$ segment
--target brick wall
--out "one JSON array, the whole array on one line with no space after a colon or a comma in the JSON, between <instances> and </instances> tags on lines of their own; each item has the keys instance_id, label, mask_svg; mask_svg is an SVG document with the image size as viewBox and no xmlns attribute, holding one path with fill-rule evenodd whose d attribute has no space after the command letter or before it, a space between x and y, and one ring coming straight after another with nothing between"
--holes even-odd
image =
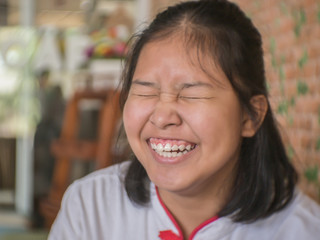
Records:
<instances>
[{"instance_id":1,"label":"brick wall","mask_svg":"<svg viewBox=\"0 0 320 240\"><path fill-rule=\"evenodd\" d=\"M266 73L270 89L269 90L272 107L276 113L286 143L288 154L300 174L300 186L305 192L315 199L320 202L320 2L317 0L288 0L284 1L274 0L232 0L242 8L253 21L260 31L263 37L266 69Z\"/></svg>"}]
</instances>

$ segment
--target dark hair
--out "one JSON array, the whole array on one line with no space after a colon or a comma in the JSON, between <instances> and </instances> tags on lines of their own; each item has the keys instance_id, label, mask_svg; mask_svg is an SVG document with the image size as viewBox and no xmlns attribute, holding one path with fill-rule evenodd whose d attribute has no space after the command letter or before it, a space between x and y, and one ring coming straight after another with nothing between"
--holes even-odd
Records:
<instances>
[{"instance_id":1,"label":"dark hair","mask_svg":"<svg viewBox=\"0 0 320 240\"><path fill-rule=\"evenodd\" d=\"M256 120L256 112L249 100L255 95L263 95L267 97L267 93L261 35L247 16L240 10L238 6L225 0L204 0L202 1L190 1L177 4L158 14L152 23L144 31L137 35L127 58L122 78L121 103L122 110L127 98L133 76L141 50L148 43L160 39L170 38L174 35L179 34L183 36L187 47L191 46L196 48L199 54L198 60L203 70L207 73L205 65L201 64L201 56L207 56L213 59L221 68L230 82L239 99L240 103L254 121ZM243 139L237 167L235 182L228 201L218 215L223 216L232 214L234 221L250 222L268 216L286 206L292 198L297 179L297 175L286 154L285 148L268 101L268 109L264 121L253 137ZM143 204L149 202L149 190L145 183L148 179L147 173L134 155L126 176L125 185L128 196L134 203Z\"/></svg>"}]
</instances>

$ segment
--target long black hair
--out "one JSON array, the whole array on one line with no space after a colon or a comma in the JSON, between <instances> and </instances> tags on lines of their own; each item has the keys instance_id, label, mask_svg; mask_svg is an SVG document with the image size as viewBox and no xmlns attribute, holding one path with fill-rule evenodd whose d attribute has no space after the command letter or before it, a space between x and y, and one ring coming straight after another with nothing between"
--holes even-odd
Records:
<instances>
[{"instance_id":1,"label":"long black hair","mask_svg":"<svg viewBox=\"0 0 320 240\"><path fill-rule=\"evenodd\" d=\"M209 57L220 66L230 82L239 99L240 103L254 121L256 120L256 111L250 103L250 99L256 95L268 96L266 85L261 35L250 20L239 8L236 4L223 0L205 0L201 1L188 1L170 7L158 14L152 23L143 31L135 36L131 49L125 62L125 66L122 77L122 86L120 100L122 110L130 89L133 75L142 49L148 43L160 39L169 39L173 36L179 34L184 36L186 47L195 47L200 55ZM268 109L264 120L253 137L243 139L237 167L236 178L229 199L219 213L220 217L232 214L234 221L250 222L267 216L285 207L292 198L297 180L297 175L286 154L285 148L268 101ZM125 185L128 196L134 203L143 204L149 202L149 189L146 182L150 181L145 170L136 157L132 156L132 161L126 176ZM205 72L208 67L201 63L201 59L199 56L199 62Z\"/></svg>"}]
</instances>

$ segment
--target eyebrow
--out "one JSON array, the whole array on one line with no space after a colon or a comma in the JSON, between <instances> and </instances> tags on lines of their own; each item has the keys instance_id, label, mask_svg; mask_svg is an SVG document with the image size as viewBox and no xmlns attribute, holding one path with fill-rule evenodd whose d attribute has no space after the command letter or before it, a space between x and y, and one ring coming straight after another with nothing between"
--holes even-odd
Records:
<instances>
[{"instance_id":1,"label":"eyebrow","mask_svg":"<svg viewBox=\"0 0 320 240\"><path fill-rule=\"evenodd\" d=\"M140 85L149 87L153 87L156 88L156 86L157 88L156 83L145 81L139 80L141 79L137 79L132 81L132 85Z\"/></svg>"},{"instance_id":2,"label":"eyebrow","mask_svg":"<svg viewBox=\"0 0 320 240\"><path fill-rule=\"evenodd\" d=\"M201 86L212 88L214 87L210 84L208 83L198 82L194 82L196 83L183 83L181 89L184 89L194 87L203 87Z\"/></svg>"},{"instance_id":3,"label":"eyebrow","mask_svg":"<svg viewBox=\"0 0 320 240\"><path fill-rule=\"evenodd\" d=\"M202 82L195 82L191 83L182 83L178 88L182 90L182 89L186 89L194 87L206 87L213 88L213 86L211 84ZM159 88L157 84L153 82L145 81L139 80L141 79L136 79L132 81L132 85L139 85L148 87Z\"/></svg>"}]
</instances>

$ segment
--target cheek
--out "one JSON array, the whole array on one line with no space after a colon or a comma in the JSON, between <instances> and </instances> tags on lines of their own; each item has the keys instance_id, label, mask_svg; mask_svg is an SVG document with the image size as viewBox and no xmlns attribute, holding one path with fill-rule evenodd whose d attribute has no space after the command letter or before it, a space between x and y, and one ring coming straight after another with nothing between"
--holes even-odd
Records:
<instances>
[{"instance_id":1,"label":"cheek","mask_svg":"<svg viewBox=\"0 0 320 240\"><path fill-rule=\"evenodd\" d=\"M125 104L123 112L123 119L125 130L129 141L130 143L131 138L136 137L137 137L142 130L143 127L148 120L149 116L150 108L144 104L138 101L134 101L129 98Z\"/></svg>"},{"instance_id":2,"label":"cheek","mask_svg":"<svg viewBox=\"0 0 320 240\"><path fill-rule=\"evenodd\" d=\"M149 109L144 105L137 101L127 100L123 110L123 122L128 142L133 152L138 159L143 165L144 159L147 159L145 151L146 143L143 139L142 133L149 118L149 114L150 108Z\"/></svg>"},{"instance_id":3,"label":"cheek","mask_svg":"<svg viewBox=\"0 0 320 240\"><path fill-rule=\"evenodd\" d=\"M194 134L198 136L202 143L205 143L211 145L219 145L223 143L234 144L238 141L241 134L241 113L236 109L229 109L216 106L211 106L206 108L205 107L201 108L194 109L187 114L185 114L185 119L188 124L191 128Z\"/></svg>"},{"instance_id":4,"label":"cheek","mask_svg":"<svg viewBox=\"0 0 320 240\"><path fill-rule=\"evenodd\" d=\"M137 119L138 121L138 116L137 111L134 111L134 107L131 101L127 101L124 106L123 115L123 119L124 127L129 141L130 143L131 138L134 134L134 130L137 129L133 126L136 126L138 124Z\"/></svg>"}]
</instances>

